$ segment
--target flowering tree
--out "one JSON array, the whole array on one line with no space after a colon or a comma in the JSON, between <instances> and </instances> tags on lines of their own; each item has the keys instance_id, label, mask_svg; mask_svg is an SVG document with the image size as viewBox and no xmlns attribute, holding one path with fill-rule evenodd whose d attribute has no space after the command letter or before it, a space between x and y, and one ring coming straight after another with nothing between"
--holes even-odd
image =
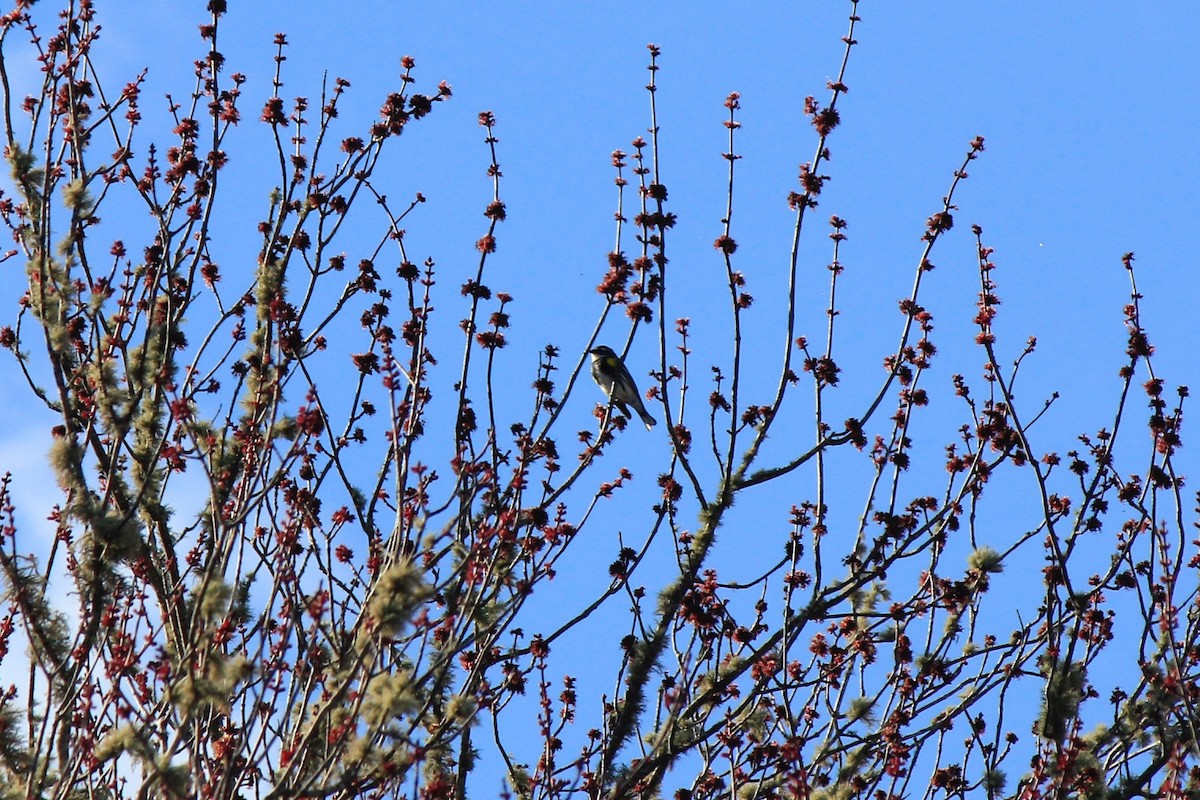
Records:
<instances>
[{"instance_id":1,"label":"flowering tree","mask_svg":"<svg viewBox=\"0 0 1200 800\"><path fill-rule=\"evenodd\" d=\"M278 36L274 88L258 118L273 133L276 188L263 209L253 275L230 275L218 262L250 259L220 250L221 200L238 187L238 161L227 154L243 123L243 75L228 72L218 47L225 2L211 0L193 87L170 101L171 132L144 130L138 75L116 92L102 81L91 0L74 0L47 22L22 1L0 19L5 151L11 174L0 208L15 245L2 262L29 280L0 331L9 376L55 416L48 453L62 498L49 512L57 536L44 547L16 524L13 475L2 481L0 661L27 676L0 694L0 797L458 797L493 789L471 779L490 768L520 797L681 797L1196 796L1200 791L1196 728L1199 551L1176 463L1184 390L1174 399L1153 369L1130 254L1127 357L1112 418L1063 456L1040 448L1034 435L1048 405L1018 405L1013 386L1034 342L1007 356L993 329L1000 302L991 252L977 226L979 379L956 375L944 392L962 417L957 440L918 449L918 422L930 399L934 317L921 300L937 245L954 226L954 193L985 144L976 138L929 219L895 337L874 391L838 398L841 370L874 368L870 360L844 360L835 344L846 222L829 220L828 318L816 340L799 335L800 239L811 235L858 17L852 1L843 62L825 103L808 101L816 148L789 200L796 222L786 276L757 278L787 301L769 339L750 338L746 319L757 311L738 263L733 218L739 95L727 98L729 205L714 244L729 301L721 363L697 365L666 250L673 228L655 118L648 138L615 155L618 247L609 256L590 342L546 344L524 408L501 406L497 391L512 297L489 286L497 227L504 217L493 115L481 113L493 190L474 274L465 277L466 319L438 321L433 259L409 258L401 225L422 197L397 207L374 177L386 150L452 93L446 84L418 91L411 58L372 125L346 133L336 117L349 83L338 78L316 104L282 98L285 38ZM658 356L647 393L671 455L649 508L632 499L632 472L603 462L619 438L646 435L608 404L594 404L596 430L571 432L563 410L596 403L577 383L605 323ZM533 629L540 591L579 549L601 503L619 504L623 533L602 588L545 630ZM746 509L767 538L751 580L732 579L716 567L720 540L742 536ZM612 695L580 696L576 677L589 661L558 645L581 633L612 654ZM25 99L10 91L14 39L33 43L43 84ZM1002 590L1006 566L1031 558L1043 564L1036 591ZM589 629L590 614L628 607L625 632ZM1148 435L1125 429L1140 386L1149 406ZM458 323L465 338L454 367L434 355ZM797 498L786 515L760 501L769 485ZM1018 499L992 488L1005 472L1024 479ZM765 394L759 352L777 351ZM433 391L437 371L453 373L453 390ZM659 52L650 47L651 109Z\"/></svg>"}]
</instances>

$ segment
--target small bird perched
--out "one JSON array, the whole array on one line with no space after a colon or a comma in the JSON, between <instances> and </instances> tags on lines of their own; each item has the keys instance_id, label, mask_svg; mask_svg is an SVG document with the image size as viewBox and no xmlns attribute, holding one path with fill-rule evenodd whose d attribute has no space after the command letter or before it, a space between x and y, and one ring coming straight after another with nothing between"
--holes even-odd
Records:
<instances>
[{"instance_id":1,"label":"small bird perched","mask_svg":"<svg viewBox=\"0 0 1200 800\"><path fill-rule=\"evenodd\" d=\"M633 407L649 431L656 424L656 420L647 413L640 394L630 373L618 355L608 346L600 345L588 351L592 358L591 367L592 375L597 384L610 399L613 405L619 408L626 417L631 416L629 406Z\"/></svg>"}]
</instances>

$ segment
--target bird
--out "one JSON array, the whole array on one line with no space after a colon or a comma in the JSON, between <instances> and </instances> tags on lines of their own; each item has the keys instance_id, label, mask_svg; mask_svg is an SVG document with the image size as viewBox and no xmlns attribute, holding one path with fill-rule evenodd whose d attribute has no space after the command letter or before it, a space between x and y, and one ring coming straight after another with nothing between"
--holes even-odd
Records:
<instances>
[{"instance_id":1,"label":"bird","mask_svg":"<svg viewBox=\"0 0 1200 800\"><path fill-rule=\"evenodd\" d=\"M609 398L612 404L619 408L626 417L631 417L629 406L633 407L649 431L657 422L646 410L642 398L628 369L613 349L605 345L599 345L588 351L591 356L591 373L596 383Z\"/></svg>"}]
</instances>

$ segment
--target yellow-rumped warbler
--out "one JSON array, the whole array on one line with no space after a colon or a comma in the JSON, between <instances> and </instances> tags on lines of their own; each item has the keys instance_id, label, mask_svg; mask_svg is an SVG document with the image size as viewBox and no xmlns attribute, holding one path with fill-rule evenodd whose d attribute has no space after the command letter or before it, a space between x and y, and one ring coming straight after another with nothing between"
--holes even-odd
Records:
<instances>
[{"instance_id":1,"label":"yellow-rumped warbler","mask_svg":"<svg viewBox=\"0 0 1200 800\"><path fill-rule=\"evenodd\" d=\"M610 399L613 405L619 408L627 418L631 416L629 406L633 407L649 431L656 424L656 420L648 414L632 376L618 355L608 346L600 345L588 351L592 358L591 367L592 376L598 385Z\"/></svg>"}]
</instances>

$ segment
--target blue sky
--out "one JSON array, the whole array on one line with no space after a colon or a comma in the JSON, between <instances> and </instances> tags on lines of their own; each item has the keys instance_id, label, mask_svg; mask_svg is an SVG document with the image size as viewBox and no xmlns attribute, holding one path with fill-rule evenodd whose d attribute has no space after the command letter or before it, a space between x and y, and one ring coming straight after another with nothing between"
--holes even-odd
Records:
<instances>
[{"instance_id":1,"label":"blue sky","mask_svg":"<svg viewBox=\"0 0 1200 800\"><path fill-rule=\"evenodd\" d=\"M1107 424L1125 346L1121 310L1129 291L1121 253L1137 252L1144 313L1167 385L1194 382L1198 163L1193 150L1200 124L1194 77L1200 74L1200 7L1178 4L1154 14L1134 4L901 3L864 2L841 102L842 125L831 137L830 181L809 224L802 270L809 278L799 330L816 338L822 330L829 246L822 223L832 213L848 220L839 360L846 374L835 400L853 414L855 387L874 386L900 320L895 304L909 286L925 228L973 136L984 135L988 147L959 191L955 230L936 250L928 300L942 351L928 385L943 408L951 405L949 374L978 375L981 356L969 348L978 282L970 224L980 224L999 268L1001 351L1014 355L1029 334L1041 343L1022 380L1032 406L1057 389L1063 398L1040 431L1042 450L1068 450L1077 434ZM734 12L719 3L331 3L287 2L231 3L220 45L231 71L246 73L243 132L248 161L267 133L255 119L269 90L275 31L289 34L284 95L318 96L324 71L353 84L341 111L346 134L363 130L397 79L401 54L415 56L417 85L428 90L444 79L454 87L454 99L408 130L383 167L391 197L427 196L408 226L410 255L439 263L445 323L461 315L457 287L473 267L490 191L478 111L495 111L507 215L487 283L516 296L507 362L515 376L513 395L524 396L541 347L551 341L570 354L581 349L602 306L595 290L614 237L611 152L646 132L646 43L663 47L658 76L663 178L679 223L671 238L672 266L690 278L674 288L675 316L691 316L700 363L725 357L723 267L711 245L724 212L724 97L738 90L743 107L733 234L740 244L736 262L758 302L750 317L751 333L767 335L763 376L777 353L776 319L793 219L784 199L817 141L801 110L807 94L824 102L840 61L848 2L756 2ZM187 91L203 3L145 2L133 16L114 0L100 0L101 62L115 87L149 64L143 103L147 131L162 123L162 93ZM273 178L251 163L245 190L232 197L230 244L251 240ZM27 470L43 429L0 432L0 470ZM660 464L638 464L645 443L626 438L608 466L629 462L647 479ZM646 335L635 346L630 366L642 377L656 348ZM6 370L0 395L11 407L23 393ZM569 430L589 425L590 394ZM623 342L625 329L615 326L602 339ZM924 440L935 456L943 439ZM457 344L441 354L453 362Z\"/></svg>"},{"instance_id":2,"label":"blue sky","mask_svg":"<svg viewBox=\"0 0 1200 800\"><path fill-rule=\"evenodd\" d=\"M284 94L318 96L322 72L352 80L342 121L368 120L397 76L402 53L416 57L418 87L450 81L455 99L410 131L384 167L393 172L394 197L421 191L430 199L409 227L418 253L438 259L448 280L471 263L489 190L477 113L487 108L497 113L508 220L502 227L492 285L515 293L513 347L534 352L549 328L564 348L590 330L591 315L545 321L556 309L537 302L548 280L586 303L612 245L614 196L609 154L646 130L646 42L662 45L659 95L664 179L680 224L672 243L674 264L701 271L720 268L711 244L723 213L723 99L730 90L743 94L734 234L751 293L766 301L782 266L791 222L784 200L800 163L811 158L815 138L800 112L805 95L826 96L824 84L837 71L848 3L755 3L733 14L720 4L509 4L502 14L486 3L349 3L333 14L324 2L234 4L221 29L230 70L247 74L243 140L266 135L253 118L268 90L275 31L289 35ZM1190 37L1200 21L1200 10L1182 5L1156 16L1128 6L1056 6L1033 3L866 3L862 4L840 128L831 139L831 177L815 220L835 213L848 221L846 293L886 315L907 284L925 218L933 211L971 137L985 135L988 149L960 193L959 229L934 260L953 275L938 274L932 290L946 293L945 312L933 305L940 329L968 324L975 284L969 224L979 223L995 253L1013 342L1038 334L1052 376L1098 343L1103 353L1121 339L1120 313L1127 287L1118 257L1129 249L1138 254L1148 320L1163 357L1188 367L1192 243L1199 167L1189 153L1200 119L1188 76L1200 74L1200 59ZM134 15L100 1L105 46L102 62L116 82L150 65L145 112L161 122L161 93L188 85L202 3L148 2ZM824 237L809 236L818 297L824 298ZM258 216L262 197L250 190L239 199ZM843 325L851 337L872 325ZM1073 377L1090 384L1096 369Z\"/></svg>"}]
</instances>

